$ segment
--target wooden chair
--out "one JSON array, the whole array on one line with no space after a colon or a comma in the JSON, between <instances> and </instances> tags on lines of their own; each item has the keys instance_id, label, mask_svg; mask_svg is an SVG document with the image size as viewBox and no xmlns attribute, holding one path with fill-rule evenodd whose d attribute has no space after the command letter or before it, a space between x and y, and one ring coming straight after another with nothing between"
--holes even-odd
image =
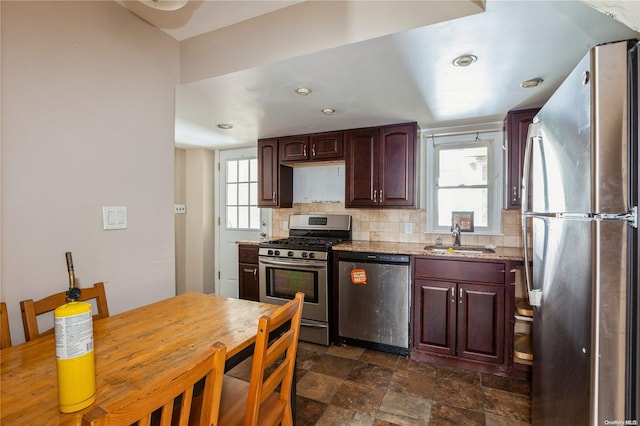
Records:
<instances>
[{"instance_id":1,"label":"wooden chair","mask_svg":"<svg viewBox=\"0 0 640 426\"><path fill-rule=\"evenodd\" d=\"M42 335L53 333L53 328L44 332L40 332L38 328L37 317L39 315L54 311L58 307L66 304L66 292L60 292L34 302L32 299L24 300L20 302L25 338L27 342ZM97 306L97 312L93 316L94 319L107 318L109 314L104 284L100 282L91 287L81 289L81 297L77 300L84 301L95 299Z\"/></svg>"},{"instance_id":2,"label":"wooden chair","mask_svg":"<svg viewBox=\"0 0 640 426\"><path fill-rule=\"evenodd\" d=\"M154 416L154 421L163 426L175 425L186 426L196 418L200 426L218 425L218 418L226 354L226 346L218 342L211 347L211 351L201 356L190 365L185 365L180 374L168 380L166 376L160 375L147 386L143 386L136 394L125 399L108 404L98 406L83 415L82 426L129 425L138 422L138 425L150 425L153 413L161 408L159 420ZM192 412L192 402L194 386L205 376L204 389L201 400L199 412ZM178 414L180 418L174 419L173 414ZM181 397L177 406L176 403L177 397Z\"/></svg>"},{"instance_id":3,"label":"wooden chair","mask_svg":"<svg viewBox=\"0 0 640 426\"><path fill-rule=\"evenodd\" d=\"M1 323L0 334L1 332L0 339L0 350L11 346L11 338L8 318L8 314L5 302L0 302L0 319Z\"/></svg>"},{"instance_id":4,"label":"wooden chair","mask_svg":"<svg viewBox=\"0 0 640 426\"><path fill-rule=\"evenodd\" d=\"M291 406L291 394L304 294L298 292L293 300L277 310L272 316L264 316L259 319L258 329L249 383L225 375L220 410L220 424L225 426L240 425L248 426L281 424L285 426L293 425ZM288 323L290 324L285 332L269 343L269 333ZM271 373L265 377L267 367Z\"/></svg>"}]
</instances>

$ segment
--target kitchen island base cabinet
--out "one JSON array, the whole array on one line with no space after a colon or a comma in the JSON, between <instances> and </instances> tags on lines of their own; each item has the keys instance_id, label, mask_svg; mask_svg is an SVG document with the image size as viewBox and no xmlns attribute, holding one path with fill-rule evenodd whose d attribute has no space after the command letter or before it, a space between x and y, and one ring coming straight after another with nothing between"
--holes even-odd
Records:
<instances>
[{"instance_id":1,"label":"kitchen island base cabinet","mask_svg":"<svg viewBox=\"0 0 640 426\"><path fill-rule=\"evenodd\" d=\"M413 264L413 327L412 357L429 361L492 372L501 371L505 373L508 365L504 349L509 346L505 334L506 327L510 324L506 319L506 298L505 279L508 275L508 262L475 261L467 259L436 259L424 257L415 257Z\"/></svg>"}]
</instances>

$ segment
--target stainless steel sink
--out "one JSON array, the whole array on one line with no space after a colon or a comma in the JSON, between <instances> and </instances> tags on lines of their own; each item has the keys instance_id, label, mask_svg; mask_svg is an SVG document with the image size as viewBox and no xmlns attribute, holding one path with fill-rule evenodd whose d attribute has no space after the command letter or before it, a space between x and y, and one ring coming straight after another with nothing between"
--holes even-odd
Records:
<instances>
[{"instance_id":1,"label":"stainless steel sink","mask_svg":"<svg viewBox=\"0 0 640 426\"><path fill-rule=\"evenodd\" d=\"M442 245L427 245L423 249L435 252L444 252L468 254L476 254L491 253L495 253L495 250L489 248L476 246L461 246L457 247Z\"/></svg>"}]
</instances>

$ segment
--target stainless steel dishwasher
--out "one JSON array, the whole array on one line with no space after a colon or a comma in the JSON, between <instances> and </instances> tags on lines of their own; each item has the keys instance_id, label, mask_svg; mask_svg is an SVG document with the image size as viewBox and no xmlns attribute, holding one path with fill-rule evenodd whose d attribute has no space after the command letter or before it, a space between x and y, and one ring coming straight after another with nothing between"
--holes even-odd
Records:
<instances>
[{"instance_id":1,"label":"stainless steel dishwasher","mask_svg":"<svg viewBox=\"0 0 640 426\"><path fill-rule=\"evenodd\" d=\"M338 252L339 279L338 286L339 302L339 335L345 341L389 352L404 354L409 354L409 319L410 291L409 256L405 255L354 252Z\"/></svg>"}]
</instances>

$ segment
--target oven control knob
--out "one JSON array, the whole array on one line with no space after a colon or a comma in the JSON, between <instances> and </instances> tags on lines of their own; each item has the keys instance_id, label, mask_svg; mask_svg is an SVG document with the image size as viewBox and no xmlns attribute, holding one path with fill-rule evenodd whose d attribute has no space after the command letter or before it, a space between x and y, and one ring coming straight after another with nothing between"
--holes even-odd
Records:
<instances>
[{"instance_id":1,"label":"oven control knob","mask_svg":"<svg viewBox=\"0 0 640 426\"><path fill-rule=\"evenodd\" d=\"M302 252L301 256L304 258L307 258L308 257L308 253L306 252Z\"/></svg>"},{"instance_id":2,"label":"oven control knob","mask_svg":"<svg viewBox=\"0 0 640 426\"><path fill-rule=\"evenodd\" d=\"M315 258L315 253L312 252L308 254L309 258Z\"/></svg>"},{"instance_id":3,"label":"oven control knob","mask_svg":"<svg viewBox=\"0 0 640 426\"><path fill-rule=\"evenodd\" d=\"M274 253L274 255L278 256L280 255L280 251L279 250L275 250Z\"/></svg>"},{"instance_id":4,"label":"oven control knob","mask_svg":"<svg viewBox=\"0 0 640 426\"><path fill-rule=\"evenodd\" d=\"M270 249L267 251L267 255L271 255L270 256L274 254L274 251Z\"/></svg>"},{"instance_id":5,"label":"oven control knob","mask_svg":"<svg viewBox=\"0 0 640 426\"><path fill-rule=\"evenodd\" d=\"M292 251L288 251L287 255L290 257L293 257L294 256L294 252Z\"/></svg>"}]
</instances>

